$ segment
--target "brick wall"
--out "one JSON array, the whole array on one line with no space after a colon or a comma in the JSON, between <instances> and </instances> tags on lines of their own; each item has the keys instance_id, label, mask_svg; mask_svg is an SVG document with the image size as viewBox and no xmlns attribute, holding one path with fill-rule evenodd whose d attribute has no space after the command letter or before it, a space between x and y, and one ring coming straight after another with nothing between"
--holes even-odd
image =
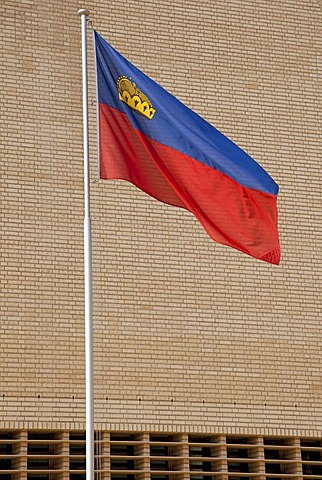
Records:
<instances>
[{"instance_id":1,"label":"brick wall","mask_svg":"<svg viewBox=\"0 0 322 480\"><path fill-rule=\"evenodd\" d=\"M96 427L104 429L143 430L306 435L322 434L321 336L321 155L318 76L318 51L321 39L321 9L316 1L296 0L270 2L210 0L172 2L139 0L130 6L116 0L91 2L30 0L16 1L5 0L2 8L1 51L1 239L1 369L0 409L4 428L84 428L83 197L80 22L76 14L79 7L90 7L95 28L131 61L250 153L280 184L279 219L283 257L280 267L269 266L211 241L191 213L158 203L125 182L92 183L94 326ZM95 97L91 38L89 64L92 180L96 178Z\"/></svg>"}]
</instances>

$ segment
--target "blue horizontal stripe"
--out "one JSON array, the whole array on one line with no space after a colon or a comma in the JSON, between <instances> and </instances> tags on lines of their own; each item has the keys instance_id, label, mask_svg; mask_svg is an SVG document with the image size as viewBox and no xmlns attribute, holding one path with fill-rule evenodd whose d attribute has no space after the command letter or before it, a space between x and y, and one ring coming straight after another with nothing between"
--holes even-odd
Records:
<instances>
[{"instance_id":1,"label":"blue horizontal stripe","mask_svg":"<svg viewBox=\"0 0 322 480\"><path fill-rule=\"evenodd\" d=\"M108 44L96 31L95 33L98 92L98 100L127 114L133 126L152 139L162 144L177 150L225 174L243 186L275 195L278 193L278 186L262 167L245 152L211 125L138 69ZM135 112L118 98L117 81L120 76L126 76L147 96L156 112L151 120Z\"/></svg>"}]
</instances>

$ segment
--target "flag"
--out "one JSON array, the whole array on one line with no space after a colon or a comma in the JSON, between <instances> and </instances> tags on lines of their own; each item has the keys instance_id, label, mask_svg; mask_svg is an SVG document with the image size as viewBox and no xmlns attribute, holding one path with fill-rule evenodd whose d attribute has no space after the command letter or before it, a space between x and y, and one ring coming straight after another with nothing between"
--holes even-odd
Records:
<instances>
[{"instance_id":1,"label":"flag","mask_svg":"<svg viewBox=\"0 0 322 480\"><path fill-rule=\"evenodd\" d=\"M100 179L121 179L129 181L146 193L160 201L190 211L198 220L212 239L218 243L232 247L258 259L274 264L280 264L280 250L277 225L277 202L278 186L262 167L234 143L133 65L94 31L98 105L100 174ZM187 78L187 91L192 87Z\"/></svg>"}]
</instances>

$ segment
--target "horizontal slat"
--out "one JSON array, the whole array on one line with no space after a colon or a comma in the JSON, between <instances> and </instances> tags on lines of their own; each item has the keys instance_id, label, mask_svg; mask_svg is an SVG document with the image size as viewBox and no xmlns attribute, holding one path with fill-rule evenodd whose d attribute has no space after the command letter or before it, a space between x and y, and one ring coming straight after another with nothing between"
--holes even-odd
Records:
<instances>
[{"instance_id":1,"label":"horizontal slat","mask_svg":"<svg viewBox=\"0 0 322 480\"><path fill-rule=\"evenodd\" d=\"M277 478L285 479L294 478L298 479L299 478L299 474L291 473L283 473L276 474L266 473L265 475L267 480ZM321 480L321 478L319 479Z\"/></svg>"},{"instance_id":2,"label":"horizontal slat","mask_svg":"<svg viewBox=\"0 0 322 480\"><path fill-rule=\"evenodd\" d=\"M288 464L297 463L299 462L295 459L266 459L264 460L266 464Z\"/></svg>"},{"instance_id":3,"label":"horizontal slat","mask_svg":"<svg viewBox=\"0 0 322 480\"><path fill-rule=\"evenodd\" d=\"M194 447L203 447L201 448L207 447L211 447L224 446L227 444L224 442L209 442L205 443L195 442L189 442L191 441L187 442L188 445Z\"/></svg>"},{"instance_id":4,"label":"horizontal slat","mask_svg":"<svg viewBox=\"0 0 322 480\"><path fill-rule=\"evenodd\" d=\"M322 460L317 461L313 460L302 460L301 463L305 465L320 466L322 466Z\"/></svg>"},{"instance_id":5,"label":"horizontal slat","mask_svg":"<svg viewBox=\"0 0 322 480\"><path fill-rule=\"evenodd\" d=\"M263 475L256 472L228 472L228 477L229 479L238 477L238 478L243 477L247 477L255 478Z\"/></svg>"},{"instance_id":6,"label":"horizontal slat","mask_svg":"<svg viewBox=\"0 0 322 480\"><path fill-rule=\"evenodd\" d=\"M290 445L264 445L264 450L295 450L300 448L298 446Z\"/></svg>"},{"instance_id":7,"label":"horizontal slat","mask_svg":"<svg viewBox=\"0 0 322 480\"><path fill-rule=\"evenodd\" d=\"M302 452L309 451L317 452L321 452L322 454L322 447L310 447L302 446L300 447Z\"/></svg>"}]
</instances>

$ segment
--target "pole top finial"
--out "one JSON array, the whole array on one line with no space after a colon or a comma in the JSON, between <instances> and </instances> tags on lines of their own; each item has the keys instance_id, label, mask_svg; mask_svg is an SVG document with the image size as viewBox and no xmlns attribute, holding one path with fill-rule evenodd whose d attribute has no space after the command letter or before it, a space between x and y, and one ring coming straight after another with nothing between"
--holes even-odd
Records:
<instances>
[{"instance_id":1,"label":"pole top finial","mask_svg":"<svg viewBox=\"0 0 322 480\"><path fill-rule=\"evenodd\" d=\"M87 16L91 13L90 12L89 10L84 8L85 9L79 9L77 13L80 16L84 15Z\"/></svg>"}]
</instances>

